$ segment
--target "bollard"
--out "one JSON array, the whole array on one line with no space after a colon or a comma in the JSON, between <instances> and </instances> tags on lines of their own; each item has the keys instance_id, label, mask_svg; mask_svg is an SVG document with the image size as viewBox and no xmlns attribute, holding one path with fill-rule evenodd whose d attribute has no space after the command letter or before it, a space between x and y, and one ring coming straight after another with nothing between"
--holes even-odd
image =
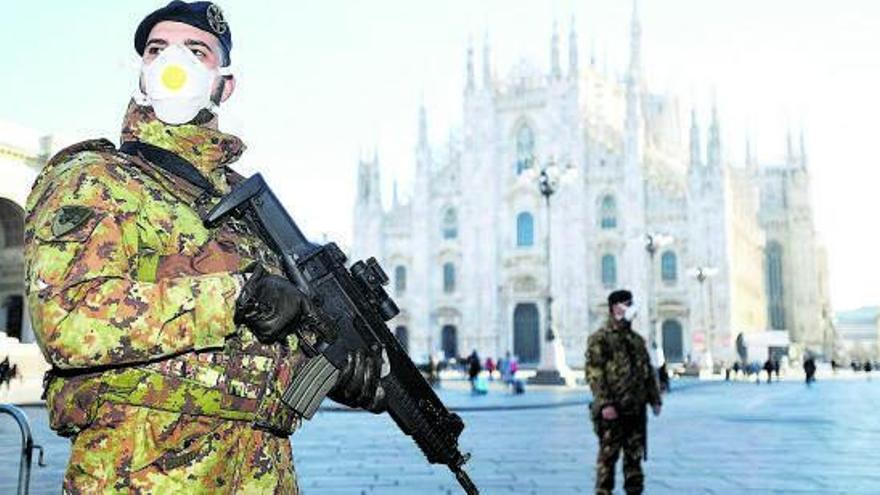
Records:
<instances>
[{"instance_id":1,"label":"bollard","mask_svg":"<svg viewBox=\"0 0 880 495\"><path fill-rule=\"evenodd\" d=\"M21 434L22 448L19 468L18 485L17 493L20 495L27 495L29 488L29 483L33 450L38 448L39 452L38 465L44 467L44 452L42 447L34 444L28 419L21 409L11 404L0 404L0 413L6 413L13 417L18 424Z\"/></svg>"}]
</instances>

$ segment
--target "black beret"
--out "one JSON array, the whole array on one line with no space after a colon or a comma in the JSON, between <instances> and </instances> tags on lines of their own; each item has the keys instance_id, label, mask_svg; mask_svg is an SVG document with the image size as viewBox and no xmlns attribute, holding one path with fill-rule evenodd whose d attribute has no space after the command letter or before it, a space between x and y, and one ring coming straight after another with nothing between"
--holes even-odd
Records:
<instances>
[{"instance_id":1,"label":"black beret","mask_svg":"<svg viewBox=\"0 0 880 495\"><path fill-rule=\"evenodd\" d=\"M232 45L231 30L223 15L222 11L219 6L211 2L202 1L189 3L178 0L174 0L164 7L153 12L143 19L136 30L134 41L134 45L137 53L142 56L146 46L150 32L156 24L165 21L174 21L187 24L212 34L218 38L225 52L227 66L229 62Z\"/></svg>"},{"instance_id":2,"label":"black beret","mask_svg":"<svg viewBox=\"0 0 880 495\"><path fill-rule=\"evenodd\" d=\"M610 293L608 297L608 301L609 309L611 309L615 304L625 302L632 302L633 297L631 292L627 290L617 290Z\"/></svg>"}]
</instances>

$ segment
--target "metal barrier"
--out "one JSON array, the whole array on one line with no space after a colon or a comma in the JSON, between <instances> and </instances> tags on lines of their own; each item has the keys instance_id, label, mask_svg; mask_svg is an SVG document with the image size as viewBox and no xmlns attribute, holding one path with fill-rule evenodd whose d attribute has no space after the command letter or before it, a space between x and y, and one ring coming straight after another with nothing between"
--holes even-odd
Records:
<instances>
[{"instance_id":1,"label":"metal barrier","mask_svg":"<svg viewBox=\"0 0 880 495\"><path fill-rule=\"evenodd\" d=\"M43 446L34 445L31 431L28 419L22 410L15 406L8 404L0 404L0 413L8 414L13 417L18 424L21 434L22 447L20 460L17 493L20 495L26 495L29 490L29 486L33 449L39 449L38 466L45 467Z\"/></svg>"}]
</instances>

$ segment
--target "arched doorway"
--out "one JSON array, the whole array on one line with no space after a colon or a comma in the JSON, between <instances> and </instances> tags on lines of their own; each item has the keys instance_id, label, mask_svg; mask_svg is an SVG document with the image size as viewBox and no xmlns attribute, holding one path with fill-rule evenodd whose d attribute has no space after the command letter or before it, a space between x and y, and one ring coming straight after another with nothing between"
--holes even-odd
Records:
<instances>
[{"instance_id":1,"label":"arched doorway","mask_svg":"<svg viewBox=\"0 0 880 495\"><path fill-rule=\"evenodd\" d=\"M14 202L4 198L0 198L0 250L4 250L10 248L21 248L23 244L24 214L23 209Z\"/></svg>"},{"instance_id":2,"label":"arched doorway","mask_svg":"<svg viewBox=\"0 0 880 495\"><path fill-rule=\"evenodd\" d=\"M456 358L458 355L457 328L453 325L443 325L441 332L441 338L442 348L446 359Z\"/></svg>"},{"instance_id":3,"label":"arched doorway","mask_svg":"<svg viewBox=\"0 0 880 495\"><path fill-rule=\"evenodd\" d=\"M4 313L0 319L3 325L0 329L10 337L22 340L23 320L23 297L20 295L12 295L7 297L0 307L0 312Z\"/></svg>"},{"instance_id":4,"label":"arched doorway","mask_svg":"<svg viewBox=\"0 0 880 495\"><path fill-rule=\"evenodd\" d=\"M397 339L405 351L408 352L408 331L406 326L401 325L395 328L395 335Z\"/></svg>"},{"instance_id":5,"label":"arched doorway","mask_svg":"<svg viewBox=\"0 0 880 495\"><path fill-rule=\"evenodd\" d=\"M519 359L520 363L537 363L540 358L540 343L539 312L536 304L532 303L521 303L516 306L514 310L514 353Z\"/></svg>"},{"instance_id":6,"label":"arched doorway","mask_svg":"<svg viewBox=\"0 0 880 495\"><path fill-rule=\"evenodd\" d=\"M24 211L19 205L8 199L0 198L0 255L2 255L2 266L0 266L0 332L4 332L9 336L21 340L24 336L27 341L33 341L32 332L25 328L23 319L24 315L24 268L23 249Z\"/></svg>"},{"instance_id":7,"label":"arched doorway","mask_svg":"<svg viewBox=\"0 0 880 495\"><path fill-rule=\"evenodd\" d=\"M664 355L666 360L670 362L683 362L684 358L683 340L683 330L681 324L676 320L665 320L662 325L662 338Z\"/></svg>"}]
</instances>

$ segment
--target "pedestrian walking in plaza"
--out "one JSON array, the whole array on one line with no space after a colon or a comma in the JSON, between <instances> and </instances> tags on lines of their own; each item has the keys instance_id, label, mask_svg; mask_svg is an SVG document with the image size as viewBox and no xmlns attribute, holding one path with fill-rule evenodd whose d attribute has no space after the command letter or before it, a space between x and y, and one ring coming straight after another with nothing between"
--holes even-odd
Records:
<instances>
[{"instance_id":1,"label":"pedestrian walking in plaza","mask_svg":"<svg viewBox=\"0 0 880 495\"><path fill-rule=\"evenodd\" d=\"M733 370L734 379L738 379L740 368L740 363L737 361L735 361L732 368Z\"/></svg>"},{"instance_id":2,"label":"pedestrian walking in plaza","mask_svg":"<svg viewBox=\"0 0 880 495\"><path fill-rule=\"evenodd\" d=\"M768 358L765 362L763 368L767 375L767 384L771 383L772 374L774 370L774 367L770 358Z\"/></svg>"},{"instance_id":3,"label":"pedestrian walking in plaza","mask_svg":"<svg viewBox=\"0 0 880 495\"><path fill-rule=\"evenodd\" d=\"M491 356L486 359L485 367L488 373L489 380L491 381L495 378L493 376L496 366Z\"/></svg>"},{"instance_id":4,"label":"pedestrian walking in plaza","mask_svg":"<svg viewBox=\"0 0 880 495\"><path fill-rule=\"evenodd\" d=\"M439 385L440 381L438 369L438 364L433 354L430 354L428 364L428 382L433 388Z\"/></svg>"},{"instance_id":5,"label":"pedestrian walking in plaza","mask_svg":"<svg viewBox=\"0 0 880 495\"><path fill-rule=\"evenodd\" d=\"M481 362L476 350L474 349L471 355L468 357L467 362L468 375L472 390L473 392L475 389L475 381L480 372L482 368Z\"/></svg>"},{"instance_id":6,"label":"pedestrian walking in plaza","mask_svg":"<svg viewBox=\"0 0 880 495\"><path fill-rule=\"evenodd\" d=\"M750 371L750 375L753 374L755 375L755 383L759 385L761 380L760 379L760 375L762 367L759 361L753 361L749 366Z\"/></svg>"},{"instance_id":7,"label":"pedestrian walking in plaza","mask_svg":"<svg viewBox=\"0 0 880 495\"><path fill-rule=\"evenodd\" d=\"M776 376L776 380L779 381L780 379L780 362L778 359L774 361L774 371Z\"/></svg>"},{"instance_id":8,"label":"pedestrian walking in plaza","mask_svg":"<svg viewBox=\"0 0 880 495\"><path fill-rule=\"evenodd\" d=\"M643 493L644 477L641 465L642 458L647 458L647 405L651 406L655 416L661 413L661 395L643 338L632 329L632 322L636 315L631 292L619 289L608 296L609 316L603 327L591 335L587 343L585 374L593 395L590 411L594 429L599 441L595 488L597 494L612 494L614 487L615 465L622 449L623 457L624 489L628 495Z\"/></svg>"},{"instance_id":9,"label":"pedestrian walking in plaza","mask_svg":"<svg viewBox=\"0 0 880 495\"><path fill-rule=\"evenodd\" d=\"M866 360L866 361L863 368L866 374L866 378L870 381L871 377L870 372L871 374L872 368L872 364L870 360Z\"/></svg>"},{"instance_id":10,"label":"pedestrian walking in plaza","mask_svg":"<svg viewBox=\"0 0 880 495\"><path fill-rule=\"evenodd\" d=\"M658 370L658 377L661 393L665 393L670 391L670 379L667 368L667 364L664 362Z\"/></svg>"},{"instance_id":11,"label":"pedestrian walking in plaza","mask_svg":"<svg viewBox=\"0 0 880 495\"><path fill-rule=\"evenodd\" d=\"M505 352L505 357L499 359L498 364L498 368L501 378L501 379L505 386L509 386L511 382L510 377L510 351Z\"/></svg>"},{"instance_id":12,"label":"pedestrian walking in plaza","mask_svg":"<svg viewBox=\"0 0 880 495\"><path fill-rule=\"evenodd\" d=\"M0 385L7 384L7 385L11 382L10 363L9 358L7 355L0 364Z\"/></svg>"},{"instance_id":13,"label":"pedestrian walking in plaza","mask_svg":"<svg viewBox=\"0 0 880 495\"><path fill-rule=\"evenodd\" d=\"M805 381L808 386L815 381L816 364L812 356L808 356L804 362L803 367L805 374Z\"/></svg>"}]
</instances>

